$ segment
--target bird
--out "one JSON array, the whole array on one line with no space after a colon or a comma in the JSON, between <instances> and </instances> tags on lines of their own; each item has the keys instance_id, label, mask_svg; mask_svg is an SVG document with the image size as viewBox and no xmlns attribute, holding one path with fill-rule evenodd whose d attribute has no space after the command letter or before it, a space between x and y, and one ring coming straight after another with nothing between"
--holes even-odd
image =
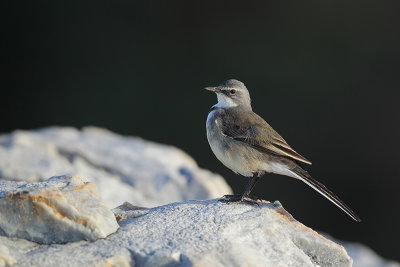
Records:
<instances>
[{"instance_id":1,"label":"bird","mask_svg":"<svg viewBox=\"0 0 400 267\"><path fill-rule=\"evenodd\" d=\"M234 79L230 79L214 87L206 87L204 88L217 94L218 103L212 106L208 114L206 124L207 138L212 151L218 160L235 173L250 178L242 194L236 195L225 195L220 201L228 203L238 203L258 200L250 194L261 177L266 173L273 173L287 176L301 180L332 202L357 222L362 221L355 212L330 190L311 176L300 164L312 164L309 160L299 154L262 118L252 111L250 94L244 83Z\"/></svg>"}]
</instances>

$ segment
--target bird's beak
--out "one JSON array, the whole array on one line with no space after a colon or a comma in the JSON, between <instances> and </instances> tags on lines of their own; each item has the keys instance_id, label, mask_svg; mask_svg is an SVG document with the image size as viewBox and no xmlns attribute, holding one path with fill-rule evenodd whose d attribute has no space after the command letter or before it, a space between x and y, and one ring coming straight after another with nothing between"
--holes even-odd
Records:
<instances>
[{"instance_id":1,"label":"bird's beak","mask_svg":"<svg viewBox=\"0 0 400 267\"><path fill-rule=\"evenodd\" d=\"M203 89L211 91L216 92L218 91L218 87L206 87Z\"/></svg>"}]
</instances>

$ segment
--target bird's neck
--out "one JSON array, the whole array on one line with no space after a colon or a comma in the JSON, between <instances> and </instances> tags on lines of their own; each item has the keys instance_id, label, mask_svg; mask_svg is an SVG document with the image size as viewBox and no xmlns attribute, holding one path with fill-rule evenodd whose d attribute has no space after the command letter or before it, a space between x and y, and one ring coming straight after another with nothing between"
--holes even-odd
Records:
<instances>
[{"instance_id":1,"label":"bird's neck","mask_svg":"<svg viewBox=\"0 0 400 267\"><path fill-rule=\"evenodd\" d=\"M252 111L251 105L250 107L246 106L239 105L231 107L223 108L221 107L217 104L216 104L214 105L210 108L209 114L210 113L215 110L220 109L233 109L243 111Z\"/></svg>"},{"instance_id":2,"label":"bird's neck","mask_svg":"<svg viewBox=\"0 0 400 267\"><path fill-rule=\"evenodd\" d=\"M247 101L236 102L231 98L230 98L222 94L217 94L218 102L214 107L219 108L227 109L232 108L244 110L250 110L251 112L252 108L250 103L250 99Z\"/></svg>"},{"instance_id":3,"label":"bird's neck","mask_svg":"<svg viewBox=\"0 0 400 267\"><path fill-rule=\"evenodd\" d=\"M215 106L217 106L219 108L229 108L238 106L238 104L236 103L230 98L226 96L221 94L217 94L218 102Z\"/></svg>"}]
</instances>

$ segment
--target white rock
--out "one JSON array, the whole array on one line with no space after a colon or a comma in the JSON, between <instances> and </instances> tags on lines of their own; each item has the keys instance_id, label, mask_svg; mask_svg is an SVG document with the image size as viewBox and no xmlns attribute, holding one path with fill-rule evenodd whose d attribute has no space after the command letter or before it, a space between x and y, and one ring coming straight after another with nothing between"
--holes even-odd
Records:
<instances>
[{"instance_id":1,"label":"white rock","mask_svg":"<svg viewBox=\"0 0 400 267\"><path fill-rule=\"evenodd\" d=\"M142 216L148 213L150 209L141 207L135 206L128 202L126 202L121 205L117 207L112 210L118 222L124 220L131 218L134 218Z\"/></svg>"},{"instance_id":2,"label":"white rock","mask_svg":"<svg viewBox=\"0 0 400 267\"><path fill-rule=\"evenodd\" d=\"M354 242L342 241L334 238L328 234L323 233L324 236L333 241L343 246L346 250L349 255L353 260L353 267L400 267L400 263L390 260L385 259L380 256L370 248L362 244Z\"/></svg>"},{"instance_id":3,"label":"white rock","mask_svg":"<svg viewBox=\"0 0 400 267\"><path fill-rule=\"evenodd\" d=\"M116 231L119 227L114 215L101 200L96 188L92 183L84 182L79 177L54 177L39 183L7 182L0 182L0 234L12 237L17 237L22 238L40 243L62 243L80 240L96 240L99 238L103 238Z\"/></svg>"},{"instance_id":4,"label":"white rock","mask_svg":"<svg viewBox=\"0 0 400 267\"><path fill-rule=\"evenodd\" d=\"M61 245L41 245L21 239L0 237L0 266L58 266L89 266L127 266L184 265L237 266L245 264L256 266L313 266L319 261L326 262L344 258L343 264L347 266L348 258L340 247L328 242L303 225L278 217L272 207L232 206L221 206L214 201L199 202L178 203L152 209L139 208L123 205L113 210L121 223L121 229L105 239L91 243L83 241ZM138 206L154 206L176 201L212 198L231 193L231 189L221 177L198 167L193 159L177 148L145 141L139 138L121 136L103 129L90 127L82 129L53 127L34 131L20 131L0 136L0 176L12 180L37 181L56 175L69 174L88 178L97 185L103 198L113 207L128 200ZM354 266L400 266L397 262L384 260L364 245L344 242L345 247L354 259ZM1 190L15 189L15 183L2 183ZM65 227L57 221L53 227Z\"/></svg>"},{"instance_id":5,"label":"white rock","mask_svg":"<svg viewBox=\"0 0 400 267\"><path fill-rule=\"evenodd\" d=\"M371 249L364 245L357 243L345 242L342 244L348 252L351 257L354 257L354 262L353 267L400 267L400 263L393 261L384 259L377 254Z\"/></svg>"},{"instance_id":6,"label":"white rock","mask_svg":"<svg viewBox=\"0 0 400 267\"><path fill-rule=\"evenodd\" d=\"M181 150L174 147L151 142L135 137L124 137L100 128L88 127L80 131L74 128L53 127L34 131L17 131L7 135L0 136L0 177L15 180L27 180L35 181L58 175L74 175L87 178L97 186L103 199L113 207L127 201L136 205L152 207L176 201L182 201L192 199L205 199L219 197L225 194L230 194L231 190L223 178L206 170L199 168L194 160Z\"/></svg>"},{"instance_id":7,"label":"white rock","mask_svg":"<svg viewBox=\"0 0 400 267\"><path fill-rule=\"evenodd\" d=\"M9 249L5 246L0 244L0 267L9 266L10 266L16 263L15 257L14 259L10 254Z\"/></svg>"},{"instance_id":8,"label":"white rock","mask_svg":"<svg viewBox=\"0 0 400 267\"><path fill-rule=\"evenodd\" d=\"M206 201L191 201L183 203L175 203L150 209L145 215L120 221L120 230L106 238L93 242L81 241L62 245L40 246L23 240L0 238L0 243L7 247L20 266L108 266L115 264L121 266L303 266L351 266L352 260L346 253L343 247L327 239L293 219L282 207L276 207L272 204L252 205L245 204L235 205L224 204L214 200Z\"/></svg>"}]
</instances>

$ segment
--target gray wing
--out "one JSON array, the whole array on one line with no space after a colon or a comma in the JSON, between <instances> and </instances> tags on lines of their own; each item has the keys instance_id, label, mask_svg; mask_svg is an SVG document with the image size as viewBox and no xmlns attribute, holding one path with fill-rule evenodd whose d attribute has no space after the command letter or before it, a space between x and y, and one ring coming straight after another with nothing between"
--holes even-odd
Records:
<instances>
[{"instance_id":1,"label":"gray wing","mask_svg":"<svg viewBox=\"0 0 400 267\"><path fill-rule=\"evenodd\" d=\"M287 143L271 126L255 113L246 111L239 111L235 112L231 112L223 114L226 118L221 119L222 125L222 132L227 136L235 140L245 143L262 152L290 158L311 165L311 162L299 154L288 145Z\"/></svg>"}]
</instances>

